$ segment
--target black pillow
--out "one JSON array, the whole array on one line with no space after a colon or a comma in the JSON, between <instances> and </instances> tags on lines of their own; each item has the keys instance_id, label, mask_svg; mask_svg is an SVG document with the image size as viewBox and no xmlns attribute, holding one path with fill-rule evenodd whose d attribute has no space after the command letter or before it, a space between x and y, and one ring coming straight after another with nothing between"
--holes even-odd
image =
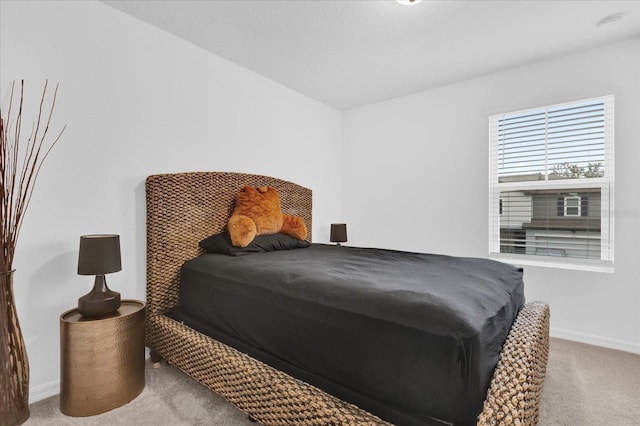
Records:
<instances>
[{"instance_id":1,"label":"black pillow","mask_svg":"<svg viewBox=\"0 0 640 426\"><path fill-rule=\"evenodd\" d=\"M212 253L223 254L233 256L239 256L254 253L260 253L281 250L285 250L308 247L310 243L306 241L297 239L288 235L280 233L256 236L252 242L246 247L237 247L232 244L229 233L225 231L206 238L199 243L200 247L208 253Z\"/></svg>"}]
</instances>

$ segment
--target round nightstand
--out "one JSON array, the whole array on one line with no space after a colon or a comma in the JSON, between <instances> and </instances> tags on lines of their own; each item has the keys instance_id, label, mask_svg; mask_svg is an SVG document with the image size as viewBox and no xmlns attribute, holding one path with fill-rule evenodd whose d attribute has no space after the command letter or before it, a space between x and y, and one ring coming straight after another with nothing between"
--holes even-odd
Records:
<instances>
[{"instance_id":1,"label":"round nightstand","mask_svg":"<svg viewBox=\"0 0 640 426\"><path fill-rule=\"evenodd\" d=\"M60 315L60 360L61 374L60 397L60 410L67 415L77 417L92 416L121 406L132 400L142 392L145 384L144 355L144 303L136 300L122 300L120 309L114 314L97 318L84 318L75 308Z\"/></svg>"}]
</instances>

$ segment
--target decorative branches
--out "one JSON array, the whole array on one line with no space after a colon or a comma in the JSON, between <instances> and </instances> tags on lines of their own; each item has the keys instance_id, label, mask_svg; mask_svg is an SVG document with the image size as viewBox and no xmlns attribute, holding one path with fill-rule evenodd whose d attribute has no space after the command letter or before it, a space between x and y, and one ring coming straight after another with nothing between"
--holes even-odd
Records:
<instances>
[{"instance_id":1,"label":"decorative branches","mask_svg":"<svg viewBox=\"0 0 640 426\"><path fill-rule=\"evenodd\" d=\"M48 81L45 82L36 118L32 125L31 132L26 141L22 140L22 126L24 95L24 80L21 80L19 102L15 112L14 99L14 92L15 82L12 83L8 110L6 117L0 109L0 239L2 246L0 253L0 271L9 272L12 268L17 240L24 216L30 202L36 181L43 163L64 132L66 125L50 144L46 142L57 96L58 86L57 84L48 111L44 112L47 93Z\"/></svg>"}]
</instances>

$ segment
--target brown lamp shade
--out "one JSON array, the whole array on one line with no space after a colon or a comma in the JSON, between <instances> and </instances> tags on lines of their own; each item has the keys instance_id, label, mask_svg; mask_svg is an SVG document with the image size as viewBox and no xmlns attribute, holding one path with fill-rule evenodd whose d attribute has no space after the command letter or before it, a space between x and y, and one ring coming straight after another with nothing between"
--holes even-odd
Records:
<instances>
[{"instance_id":1,"label":"brown lamp shade","mask_svg":"<svg viewBox=\"0 0 640 426\"><path fill-rule=\"evenodd\" d=\"M105 234L97 234L95 235L85 235L80 237L80 244L78 266L78 275L101 275L116 272L121 270L121 259L119 235Z\"/></svg>"},{"instance_id":2,"label":"brown lamp shade","mask_svg":"<svg viewBox=\"0 0 640 426\"><path fill-rule=\"evenodd\" d=\"M336 224L331 224L330 241L339 243L342 242L347 242L347 231L346 224L342 223L338 223Z\"/></svg>"}]
</instances>

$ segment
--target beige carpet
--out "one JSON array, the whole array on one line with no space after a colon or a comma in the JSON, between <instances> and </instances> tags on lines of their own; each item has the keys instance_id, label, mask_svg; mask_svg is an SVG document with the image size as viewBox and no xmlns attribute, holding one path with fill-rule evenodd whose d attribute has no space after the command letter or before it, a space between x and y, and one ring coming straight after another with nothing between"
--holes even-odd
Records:
<instances>
[{"instance_id":1,"label":"beige carpet","mask_svg":"<svg viewBox=\"0 0 640 426\"><path fill-rule=\"evenodd\" d=\"M163 363L161 367L154 369L151 362L147 359L146 368L146 387L136 399L121 407L99 415L88 417L67 417L59 411L59 396L57 395L30 405L31 416L23 426L75 425L100 426L161 426L165 425L178 426L203 425L227 426L244 425L257 426L249 421L246 415L224 399L198 383L178 369Z\"/></svg>"},{"instance_id":2,"label":"beige carpet","mask_svg":"<svg viewBox=\"0 0 640 426\"><path fill-rule=\"evenodd\" d=\"M551 426L636 426L640 425L640 355L631 354L552 338L550 355L541 407L540 426ZM154 370L148 361L146 373L146 387L140 396L125 406L100 415L84 418L67 417L60 413L58 395L31 405L31 418L24 424L28 426L51 425L173 425L214 425L218 426L253 425L242 412L188 377L174 367L164 365Z\"/></svg>"},{"instance_id":3,"label":"beige carpet","mask_svg":"<svg viewBox=\"0 0 640 426\"><path fill-rule=\"evenodd\" d=\"M640 426L640 355L551 338L550 353L542 399L540 425L585 426Z\"/></svg>"}]
</instances>

